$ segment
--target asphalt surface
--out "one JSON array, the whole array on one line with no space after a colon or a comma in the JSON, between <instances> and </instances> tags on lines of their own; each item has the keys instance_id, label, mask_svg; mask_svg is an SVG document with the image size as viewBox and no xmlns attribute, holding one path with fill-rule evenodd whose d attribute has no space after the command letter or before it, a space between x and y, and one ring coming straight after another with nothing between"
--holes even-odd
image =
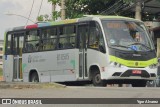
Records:
<instances>
[{"instance_id":1,"label":"asphalt surface","mask_svg":"<svg viewBox=\"0 0 160 107\"><path fill-rule=\"evenodd\" d=\"M160 88L152 87L137 88L129 87L105 87L103 88L99 87L95 87L77 86L66 86L68 87L51 88L53 87L45 88L38 88L40 89L32 88L12 88L0 89L0 97L3 98L160 98ZM43 106L48 107L160 107L160 105L152 104L153 105L149 104L143 105L144 104L138 105L139 104L134 105L128 104L114 104L116 105L110 104L56 104L52 105L0 105L0 107L45 107Z\"/></svg>"},{"instance_id":2,"label":"asphalt surface","mask_svg":"<svg viewBox=\"0 0 160 107\"><path fill-rule=\"evenodd\" d=\"M152 87L146 88L148 87L142 88L122 87L107 87L103 88L93 87L77 87L71 86L73 87L59 88L43 88L37 89L33 88L33 89L28 88L16 89L17 88L11 89L0 89L0 97L2 98L6 97L5 98L13 97L14 98L159 98L160 96L160 88L150 88Z\"/></svg>"}]
</instances>

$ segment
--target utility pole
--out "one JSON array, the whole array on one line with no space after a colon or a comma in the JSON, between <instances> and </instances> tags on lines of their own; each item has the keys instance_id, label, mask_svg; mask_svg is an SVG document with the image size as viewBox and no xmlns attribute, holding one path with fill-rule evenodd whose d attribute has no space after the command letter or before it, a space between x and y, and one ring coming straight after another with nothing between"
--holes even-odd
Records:
<instances>
[{"instance_id":1,"label":"utility pole","mask_svg":"<svg viewBox=\"0 0 160 107\"><path fill-rule=\"evenodd\" d=\"M53 17L55 10L56 6L56 4L52 3L52 16ZM51 19L54 21L56 20L53 18Z\"/></svg>"},{"instance_id":2,"label":"utility pole","mask_svg":"<svg viewBox=\"0 0 160 107\"><path fill-rule=\"evenodd\" d=\"M135 15L135 19L137 19L141 20L141 15L142 9L141 5L142 7L142 3L141 0L136 0Z\"/></svg>"},{"instance_id":3,"label":"utility pole","mask_svg":"<svg viewBox=\"0 0 160 107\"><path fill-rule=\"evenodd\" d=\"M65 0L61 0L61 19L64 20L65 20L65 7L66 9L65 4Z\"/></svg>"}]
</instances>

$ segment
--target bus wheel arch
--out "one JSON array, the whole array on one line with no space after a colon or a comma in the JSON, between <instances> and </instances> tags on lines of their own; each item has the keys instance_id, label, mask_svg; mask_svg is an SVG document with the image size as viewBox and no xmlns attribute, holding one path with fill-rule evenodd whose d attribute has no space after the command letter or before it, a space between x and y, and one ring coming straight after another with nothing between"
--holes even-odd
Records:
<instances>
[{"instance_id":1,"label":"bus wheel arch","mask_svg":"<svg viewBox=\"0 0 160 107\"><path fill-rule=\"evenodd\" d=\"M39 76L37 70L33 69L34 70L30 70L29 77L29 82L39 82Z\"/></svg>"},{"instance_id":2,"label":"bus wheel arch","mask_svg":"<svg viewBox=\"0 0 160 107\"><path fill-rule=\"evenodd\" d=\"M106 86L106 82L103 80L101 80L101 76L99 67L96 65L92 65L89 70L89 78L92 82L94 86L99 86L103 87Z\"/></svg>"}]
</instances>

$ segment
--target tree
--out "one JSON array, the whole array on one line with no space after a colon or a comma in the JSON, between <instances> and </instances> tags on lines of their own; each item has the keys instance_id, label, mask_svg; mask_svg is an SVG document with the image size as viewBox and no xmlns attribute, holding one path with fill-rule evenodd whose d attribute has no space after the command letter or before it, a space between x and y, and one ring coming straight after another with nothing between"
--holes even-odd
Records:
<instances>
[{"instance_id":1,"label":"tree","mask_svg":"<svg viewBox=\"0 0 160 107\"><path fill-rule=\"evenodd\" d=\"M117 1L115 0L65 0L66 4L65 2L66 6L66 16L67 20L69 18L76 18L81 17L86 14L92 14L94 15L99 14L107 8L105 7L110 7L112 5ZM48 2L52 3L52 19L54 20L58 18L56 17L60 17L60 12L55 11L55 6L58 4L60 7L61 3L60 1L62 0L48 0Z\"/></svg>"},{"instance_id":2,"label":"tree","mask_svg":"<svg viewBox=\"0 0 160 107\"><path fill-rule=\"evenodd\" d=\"M60 12L56 11L56 5L58 4L59 5L60 4L60 0L48 0L49 3L52 3L52 13L51 18L53 19L49 19L49 15L46 15L48 14L38 16L37 19L39 21L49 21L53 20L54 22L59 16L60 18Z\"/></svg>"},{"instance_id":3,"label":"tree","mask_svg":"<svg viewBox=\"0 0 160 107\"><path fill-rule=\"evenodd\" d=\"M126 6L125 3L128 6L136 4L135 7L135 15L132 15L136 17L134 18L141 19L142 7L142 2L143 4L144 0L64 0L66 1L65 6L66 4L66 18L68 19L73 18L77 18L81 17L86 14L94 14L92 15L102 14L104 11L104 14L110 15L110 13L113 14L124 15L120 13L123 11L122 10L120 10ZM60 17L60 12L55 11L55 6L58 5L60 6L61 4L60 0L48 0L48 2L51 2L53 6L53 10L52 17L53 20L57 19L57 17ZM119 7L122 7L120 8L116 8ZM118 6L117 5L115 4L118 4ZM125 6L120 6L123 5ZM117 7L113 7L116 6L117 6ZM110 11L111 9L111 13ZM112 7L114 8L111 8ZM117 11L119 12L116 12Z\"/></svg>"},{"instance_id":4,"label":"tree","mask_svg":"<svg viewBox=\"0 0 160 107\"><path fill-rule=\"evenodd\" d=\"M56 5L59 4L60 4L60 0L48 0L48 2L52 3L52 20L56 21L55 20L59 17L59 13L60 12L56 11Z\"/></svg>"},{"instance_id":5,"label":"tree","mask_svg":"<svg viewBox=\"0 0 160 107\"><path fill-rule=\"evenodd\" d=\"M40 21L44 21L44 17L45 16L41 15L37 17L37 20Z\"/></svg>"},{"instance_id":6,"label":"tree","mask_svg":"<svg viewBox=\"0 0 160 107\"><path fill-rule=\"evenodd\" d=\"M50 21L49 16L50 15L45 14L44 16L45 20L43 21Z\"/></svg>"},{"instance_id":7,"label":"tree","mask_svg":"<svg viewBox=\"0 0 160 107\"><path fill-rule=\"evenodd\" d=\"M99 14L103 11L105 10L116 2L118 0L66 0L66 17L69 18L75 18L83 16L85 14L91 14L95 15Z\"/></svg>"},{"instance_id":8,"label":"tree","mask_svg":"<svg viewBox=\"0 0 160 107\"><path fill-rule=\"evenodd\" d=\"M59 16L60 18L60 12L56 11L54 11L53 13L52 11L52 16L51 16L53 21L57 20L58 18Z\"/></svg>"},{"instance_id":9,"label":"tree","mask_svg":"<svg viewBox=\"0 0 160 107\"><path fill-rule=\"evenodd\" d=\"M44 21L51 21L51 19L49 19L49 15L47 14L43 15L41 15L37 17L37 20L41 22Z\"/></svg>"},{"instance_id":10,"label":"tree","mask_svg":"<svg viewBox=\"0 0 160 107\"><path fill-rule=\"evenodd\" d=\"M66 8L66 17L67 19L74 18L78 18L84 16L82 15L87 15L91 14L95 15L100 14L105 10L109 8L113 5L118 1L123 1L121 0L65 0L66 4L65 2ZM48 0L48 2L52 3L52 20L56 20L58 16L59 18L60 16L60 12L55 11L55 6L57 5L61 6L61 2L60 1L62 0ZM129 0L125 0L126 2L128 1L129 3Z\"/></svg>"}]
</instances>

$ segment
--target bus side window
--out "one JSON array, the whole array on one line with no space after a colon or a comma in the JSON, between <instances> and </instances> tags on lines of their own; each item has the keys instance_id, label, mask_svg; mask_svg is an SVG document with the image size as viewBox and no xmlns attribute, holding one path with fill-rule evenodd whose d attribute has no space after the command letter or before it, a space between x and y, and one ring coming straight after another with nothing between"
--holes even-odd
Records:
<instances>
[{"instance_id":1,"label":"bus side window","mask_svg":"<svg viewBox=\"0 0 160 107\"><path fill-rule=\"evenodd\" d=\"M98 48L98 46L99 38L97 34L98 30L96 26L96 23L92 21L91 23L90 21L90 29L89 42L89 48L99 49Z\"/></svg>"},{"instance_id":2,"label":"bus side window","mask_svg":"<svg viewBox=\"0 0 160 107\"><path fill-rule=\"evenodd\" d=\"M5 54L11 54L12 52L12 36L14 35L9 34L7 35L6 46L6 50Z\"/></svg>"},{"instance_id":3,"label":"bus side window","mask_svg":"<svg viewBox=\"0 0 160 107\"><path fill-rule=\"evenodd\" d=\"M25 39L25 51L28 52L33 52L38 51L37 46L37 44L39 44L40 37L38 31L36 30L32 30L34 31L29 31L25 34L27 35Z\"/></svg>"},{"instance_id":4,"label":"bus side window","mask_svg":"<svg viewBox=\"0 0 160 107\"><path fill-rule=\"evenodd\" d=\"M48 30L49 35L49 39L50 39L49 43L50 45L50 49L54 49L53 50L57 48L57 44L58 38L57 40L58 37L57 32L57 28L52 28L52 30L51 28L49 32Z\"/></svg>"},{"instance_id":5,"label":"bus side window","mask_svg":"<svg viewBox=\"0 0 160 107\"><path fill-rule=\"evenodd\" d=\"M99 39L98 44L99 46L98 47L100 52L105 53L106 53L106 51L104 39L101 28L100 27L98 23L96 23L97 31L97 33L96 33Z\"/></svg>"},{"instance_id":6,"label":"bus side window","mask_svg":"<svg viewBox=\"0 0 160 107\"><path fill-rule=\"evenodd\" d=\"M63 27L59 27L59 32L60 30L59 36L58 49L63 49L63 45L65 41L64 36L64 28Z\"/></svg>"},{"instance_id":7,"label":"bus side window","mask_svg":"<svg viewBox=\"0 0 160 107\"><path fill-rule=\"evenodd\" d=\"M102 53L106 53L105 42L104 43L104 38L101 32L99 42L99 49Z\"/></svg>"},{"instance_id":8,"label":"bus side window","mask_svg":"<svg viewBox=\"0 0 160 107\"><path fill-rule=\"evenodd\" d=\"M59 45L59 49L70 49L75 47L75 40L76 32L75 28L76 30L75 25L66 25L68 26L60 27L60 32Z\"/></svg>"},{"instance_id":9,"label":"bus side window","mask_svg":"<svg viewBox=\"0 0 160 107\"><path fill-rule=\"evenodd\" d=\"M92 48L100 51L104 53L106 53L104 40L102 32L99 25L97 25L99 24L93 21L91 22L90 23L90 28L89 43L89 48Z\"/></svg>"},{"instance_id":10,"label":"bus side window","mask_svg":"<svg viewBox=\"0 0 160 107\"><path fill-rule=\"evenodd\" d=\"M40 41L41 41L41 45L42 49L40 49L44 51L47 50L52 50L56 49L57 37L57 28L56 27L54 28L43 29L42 32L42 37Z\"/></svg>"}]
</instances>

